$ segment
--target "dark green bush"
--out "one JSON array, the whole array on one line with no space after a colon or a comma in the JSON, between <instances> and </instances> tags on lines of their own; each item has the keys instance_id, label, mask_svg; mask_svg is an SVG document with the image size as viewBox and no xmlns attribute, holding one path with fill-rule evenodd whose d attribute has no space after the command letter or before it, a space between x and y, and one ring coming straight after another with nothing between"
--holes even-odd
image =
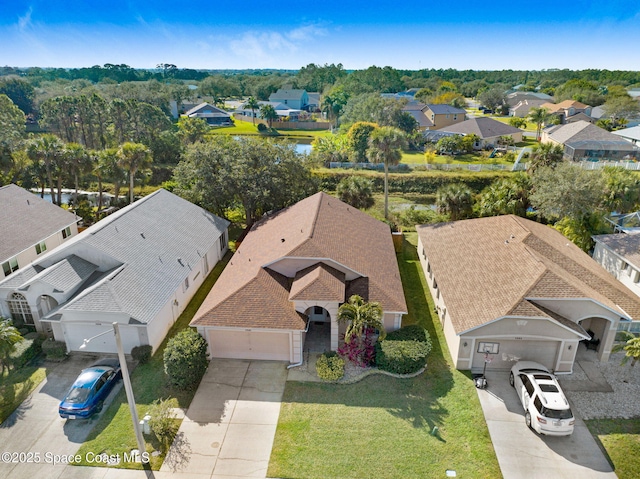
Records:
<instances>
[{"instance_id":1,"label":"dark green bush","mask_svg":"<svg viewBox=\"0 0 640 479\"><path fill-rule=\"evenodd\" d=\"M405 341L415 341L426 342L431 343L429 335L425 328L419 325L415 324L413 325L405 326L395 331L391 332L386 335L386 340Z\"/></svg>"},{"instance_id":2,"label":"dark green bush","mask_svg":"<svg viewBox=\"0 0 640 479\"><path fill-rule=\"evenodd\" d=\"M152 355L152 349L153 349L151 345L143 345L132 348L131 353L132 358L140 364L144 364L144 363L148 362Z\"/></svg>"},{"instance_id":3,"label":"dark green bush","mask_svg":"<svg viewBox=\"0 0 640 479\"><path fill-rule=\"evenodd\" d=\"M316 372L321 379L329 381L335 381L340 379L344 376L345 360L338 356L336 352L332 351L330 352L324 353L318 357L316 364Z\"/></svg>"},{"instance_id":4,"label":"dark green bush","mask_svg":"<svg viewBox=\"0 0 640 479\"><path fill-rule=\"evenodd\" d=\"M257 130L260 132L264 132L268 130L268 128L265 124L261 123L260 122L257 126Z\"/></svg>"},{"instance_id":5,"label":"dark green bush","mask_svg":"<svg viewBox=\"0 0 640 479\"><path fill-rule=\"evenodd\" d=\"M165 349L163 357L165 373L167 374L170 384L181 389L195 389L198 385L207 368L208 363L206 355L207 344L204 338L194 329L189 328L182 331L169 340Z\"/></svg>"},{"instance_id":6,"label":"dark green bush","mask_svg":"<svg viewBox=\"0 0 640 479\"><path fill-rule=\"evenodd\" d=\"M60 341L46 340L41 344L42 350L48 360L60 361L66 358L67 352L66 344Z\"/></svg>"},{"instance_id":7,"label":"dark green bush","mask_svg":"<svg viewBox=\"0 0 640 479\"><path fill-rule=\"evenodd\" d=\"M400 341L394 340L384 340L376 343L376 363L379 369L398 374L408 374L415 373L426 365L428 355L431 349L431 343L411 340Z\"/></svg>"},{"instance_id":8,"label":"dark green bush","mask_svg":"<svg viewBox=\"0 0 640 479\"><path fill-rule=\"evenodd\" d=\"M45 338L38 333L31 332L26 334L23 340L15 344L15 349L9 356L9 363L15 368L20 368L38 355L42 350L41 346Z\"/></svg>"}]
</instances>

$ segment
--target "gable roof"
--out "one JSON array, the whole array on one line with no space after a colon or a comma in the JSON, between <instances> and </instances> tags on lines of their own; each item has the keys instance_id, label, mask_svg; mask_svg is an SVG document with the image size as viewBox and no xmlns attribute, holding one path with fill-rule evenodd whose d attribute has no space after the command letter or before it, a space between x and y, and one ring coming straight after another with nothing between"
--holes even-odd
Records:
<instances>
[{"instance_id":1,"label":"gable roof","mask_svg":"<svg viewBox=\"0 0 640 479\"><path fill-rule=\"evenodd\" d=\"M285 329L304 329L304 319L294 310L293 299L307 298L311 291L336 298L348 274L346 290L361 277L366 277L364 297L369 301L379 301L386 312L406 312L407 309L389 227L385 224L329 195L320 192L255 223L192 320L192 325L237 325L245 327L265 327ZM271 322L266 322L262 309L267 302L280 309L280 316L274 315ZM278 292L277 301L263 294L261 290ZM302 264L293 271L289 265L293 263ZM253 290L251 295L244 293L250 284ZM248 301L251 307L244 307ZM346 299L343 295L340 302Z\"/></svg>"},{"instance_id":2,"label":"gable roof","mask_svg":"<svg viewBox=\"0 0 640 479\"><path fill-rule=\"evenodd\" d=\"M561 102L556 104L550 102L542 104L540 107L548 109L551 113L555 113L561 110L572 108L572 107L576 109L583 110L589 108L589 105L584 104L575 100L565 100Z\"/></svg>"},{"instance_id":3,"label":"gable roof","mask_svg":"<svg viewBox=\"0 0 640 479\"><path fill-rule=\"evenodd\" d=\"M58 290L81 286L78 294L55 310L56 314L63 314L65 310L84 311L95 311L95 304L103 305L101 310L123 312L129 315L131 322L146 323L153 320L170 299L193 268L200 264L202 257L218 240L219 236L227 229L229 222L165 190L161 189L105 218L30 265L22 277L26 284L40 279ZM90 276L94 271L103 273L99 280L92 283ZM0 285L5 288L9 283L4 281Z\"/></svg>"},{"instance_id":4,"label":"gable roof","mask_svg":"<svg viewBox=\"0 0 640 479\"><path fill-rule=\"evenodd\" d=\"M441 128L440 131L461 134L465 135L470 134L476 134L479 138L484 139L513 134L522 132L523 131L512 126L498 121L488 117L482 117L478 118L472 118L459 123Z\"/></svg>"},{"instance_id":5,"label":"gable roof","mask_svg":"<svg viewBox=\"0 0 640 479\"><path fill-rule=\"evenodd\" d=\"M517 216L507 215L417 227L423 248L444 299L454 327L457 333L477 327L501 317L517 315L532 316L550 316L534 304L536 299L551 298L591 298L624 317L640 319L640 299L617 281L590 257L553 228Z\"/></svg>"},{"instance_id":6,"label":"gable roof","mask_svg":"<svg viewBox=\"0 0 640 479\"><path fill-rule=\"evenodd\" d=\"M269 101L295 100L299 100L306 94L306 90L302 89L284 89L280 88L274 93L270 94Z\"/></svg>"},{"instance_id":7,"label":"gable roof","mask_svg":"<svg viewBox=\"0 0 640 479\"><path fill-rule=\"evenodd\" d=\"M229 113L221 109L206 102L204 102L199 104L187 111L184 115L191 117L195 116L198 117L230 117Z\"/></svg>"},{"instance_id":8,"label":"gable roof","mask_svg":"<svg viewBox=\"0 0 640 479\"><path fill-rule=\"evenodd\" d=\"M619 136L626 139L640 141L640 125L636 126L619 130L614 131L610 132L614 135Z\"/></svg>"},{"instance_id":9,"label":"gable roof","mask_svg":"<svg viewBox=\"0 0 640 479\"><path fill-rule=\"evenodd\" d=\"M2 207L0 211L0 262L4 261L35 245L41 241L75 223L77 220L75 215L14 184L0 187L0 203Z\"/></svg>"},{"instance_id":10,"label":"gable roof","mask_svg":"<svg viewBox=\"0 0 640 479\"><path fill-rule=\"evenodd\" d=\"M428 104L424 106L435 114L466 114L466 110L445 104Z\"/></svg>"},{"instance_id":11,"label":"gable roof","mask_svg":"<svg viewBox=\"0 0 640 479\"><path fill-rule=\"evenodd\" d=\"M582 120L562 125L555 125L544 130L548 138L558 143L578 149L600 148L613 149L620 151L634 151L636 148L629 142L597 126Z\"/></svg>"}]
</instances>

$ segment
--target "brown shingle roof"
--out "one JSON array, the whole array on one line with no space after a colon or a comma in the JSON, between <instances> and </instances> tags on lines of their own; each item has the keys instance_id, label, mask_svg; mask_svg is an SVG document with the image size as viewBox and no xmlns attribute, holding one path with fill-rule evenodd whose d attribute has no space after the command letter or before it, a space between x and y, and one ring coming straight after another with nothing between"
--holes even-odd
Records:
<instances>
[{"instance_id":1,"label":"brown shingle roof","mask_svg":"<svg viewBox=\"0 0 640 479\"><path fill-rule=\"evenodd\" d=\"M370 301L380 302L385 312L407 312L406 304L391 236L387 225L325 193L317 193L288 208L257 222L251 230L194 317L192 325L236 325L244 327L266 327L283 328L282 321L274 314L268 322L264 317L260 305L270 300L255 286L250 296L242 292L260 276L261 288L276 280L273 275L264 275L265 268L278 272L290 282L300 269L324 263L341 272L350 286L358 277L366 277L368 281L357 284L368 284L367 295ZM305 326L300 318L296 326L290 319L295 309L288 295L300 293L303 288L298 286L293 290L286 285L286 302L279 302L273 308L280 308L287 317L288 328L301 329ZM325 273L328 269L323 269L322 277L329 280Z\"/></svg>"},{"instance_id":2,"label":"brown shingle roof","mask_svg":"<svg viewBox=\"0 0 640 479\"><path fill-rule=\"evenodd\" d=\"M472 118L459 123L441 128L439 131L462 134L464 135L471 134L476 134L479 138L484 139L507 135L510 135L523 132L521 130L512 126L487 117L482 117L480 118Z\"/></svg>"},{"instance_id":3,"label":"brown shingle roof","mask_svg":"<svg viewBox=\"0 0 640 479\"><path fill-rule=\"evenodd\" d=\"M297 272L291 287L289 298L290 301L299 300L335 301L343 302L345 297L345 274L330 267L322 263L318 263L314 265Z\"/></svg>"},{"instance_id":4,"label":"brown shingle roof","mask_svg":"<svg viewBox=\"0 0 640 479\"><path fill-rule=\"evenodd\" d=\"M465 331L506 315L522 315L541 316L540 307L522 303L529 298L591 298L625 316L640 318L640 300L612 277L585 253L554 229L529 220L510 215L468 220L436 225L418 227L418 232L433 273L457 332Z\"/></svg>"}]
</instances>

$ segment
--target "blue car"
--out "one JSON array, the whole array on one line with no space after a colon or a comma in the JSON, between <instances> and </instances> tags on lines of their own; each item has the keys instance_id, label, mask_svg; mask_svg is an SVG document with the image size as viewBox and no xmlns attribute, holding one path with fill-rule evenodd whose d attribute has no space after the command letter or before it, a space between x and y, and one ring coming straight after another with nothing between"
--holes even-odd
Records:
<instances>
[{"instance_id":1,"label":"blue car","mask_svg":"<svg viewBox=\"0 0 640 479\"><path fill-rule=\"evenodd\" d=\"M62 418L67 419L85 419L101 411L105 400L117 382L122 376L118 359L107 359L101 361L82 371L59 406L59 413Z\"/></svg>"}]
</instances>

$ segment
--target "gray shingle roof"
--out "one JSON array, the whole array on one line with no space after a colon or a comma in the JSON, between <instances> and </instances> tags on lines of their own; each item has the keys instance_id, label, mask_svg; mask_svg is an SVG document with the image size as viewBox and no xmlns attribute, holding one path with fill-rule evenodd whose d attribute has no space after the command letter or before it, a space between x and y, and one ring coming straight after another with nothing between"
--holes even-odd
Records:
<instances>
[{"instance_id":1,"label":"gray shingle roof","mask_svg":"<svg viewBox=\"0 0 640 479\"><path fill-rule=\"evenodd\" d=\"M436 114L466 114L466 110L444 104L427 104L426 107Z\"/></svg>"},{"instance_id":2,"label":"gray shingle roof","mask_svg":"<svg viewBox=\"0 0 640 479\"><path fill-rule=\"evenodd\" d=\"M471 134L476 134L479 138L484 139L513 134L522 132L523 131L512 126L487 117L482 117L478 118L474 118L449 126L441 128L440 131L462 134L464 135Z\"/></svg>"},{"instance_id":3,"label":"gray shingle roof","mask_svg":"<svg viewBox=\"0 0 640 479\"><path fill-rule=\"evenodd\" d=\"M633 151L635 148L631 143L597 126L585 121L580 120L575 122L551 127L545 130L548 137L555 142L578 149L605 149L621 151Z\"/></svg>"},{"instance_id":4,"label":"gray shingle roof","mask_svg":"<svg viewBox=\"0 0 640 479\"><path fill-rule=\"evenodd\" d=\"M75 215L51 203L28 191L13 184L0 187L0 262L10 258L50 236L77 222Z\"/></svg>"},{"instance_id":5,"label":"gray shingle roof","mask_svg":"<svg viewBox=\"0 0 640 479\"><path fill-rule=\"evenodd\" d=\"M35 281L40 281L50 285L56 292L65 292L73 290L82 284L92 273L98 269L98 266L77 256L72 254L58 262L41 272L41 273L24 284L24 287Z\"/></svg>"}]
</instances>

